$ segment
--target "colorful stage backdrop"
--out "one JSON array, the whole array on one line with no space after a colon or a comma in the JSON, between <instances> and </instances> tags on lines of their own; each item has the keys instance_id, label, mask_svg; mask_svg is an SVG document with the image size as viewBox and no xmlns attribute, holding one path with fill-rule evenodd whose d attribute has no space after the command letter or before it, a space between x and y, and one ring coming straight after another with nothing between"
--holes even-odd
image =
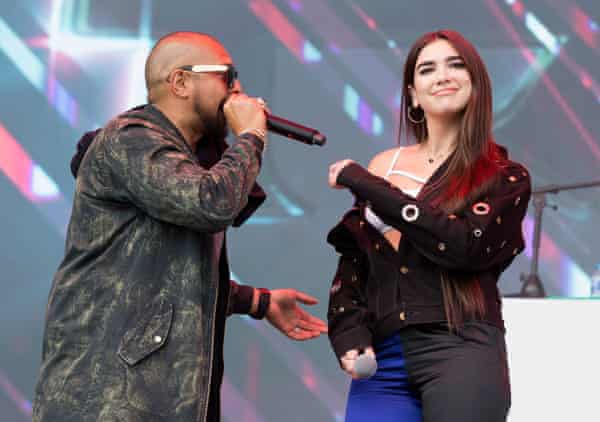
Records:
<instances>
[{"instance_id":1,"label":"colorful stage backdrop","mask_svg":"<svg viewBox=\"0 0 600 422\"><path fill-rule=\"evenodd\" d=\"M366 165L375 153L396 144L401 68L408 47L423 32L443 28L456 28L474 42L482 54L493 80L496 139L531 170L534 186L575 183L600 178L600 4L595 0L487 0L454 2L426 0L412 2L357 0L102 0L21 0L0 2L0 283L0 420L25 421L30 418L32 394L40 358L44 312L51 279L62 255L74 186L68 165L80 134L101 125L118 112L144 102L143 63L151 45L159 37L176 29L207 32L219 38L232 54L247 93L267 98L273 112L318 128L330 138L325 148L308 147L273 136L260 178L270 197L265 205L242 229L230 231L230 260L235 279L266 287L297 287L323 300L314 311L325 318L328 290L337 257L325 242L326 233L352 202L348 193L329 190L325 183L329 162L350 157ZM348 380L339 369L325 338L306 344L288 342L266 325L242 318L231 318L228 328L223 403L225 421L341 421ZM589 296L589 275L600 259L600 196L597 188L550 195L544 215L539 273L549 295L563 297ZM521 289L520 274L529 272L531 246L502 278L500 288L505 295ZM531 239L533 224L531 208L524 228Z\"/></svg>"}]
</instances>

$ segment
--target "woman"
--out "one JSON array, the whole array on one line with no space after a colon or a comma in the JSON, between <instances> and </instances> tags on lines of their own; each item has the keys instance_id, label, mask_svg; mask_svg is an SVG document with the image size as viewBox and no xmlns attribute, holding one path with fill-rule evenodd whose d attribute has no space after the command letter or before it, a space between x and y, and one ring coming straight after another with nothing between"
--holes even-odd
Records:
<instances>
[{"instance_id":1,"label":"woman","mask_svg":"<svg viewBox=\"0 0 600 422\"><path fill-rule=\"evenodd\" d=\"M505 150L494 142L492 134L492 100L489 76L475 48L457 32L444 30L423 35L410 50L404 69L400 130L415 141L412 145L391 149L375 156L367 170L350 160L343 160L330 166L329 183L333 188L348 188L356 197L356 205L329 234L328 240L341 255L332 287L328 314L330 340L343 369L353 375L345 421L421 421L432 422L505 421L510 405L510 391L500 296L496 285L500 274L524 248L521 225L526 212L531 190L528 172L520 165L507 159ZM356 358L361 352L375 356L380 367L371 379L358 379L354 369Z\"/></svg>"}]
</instances>

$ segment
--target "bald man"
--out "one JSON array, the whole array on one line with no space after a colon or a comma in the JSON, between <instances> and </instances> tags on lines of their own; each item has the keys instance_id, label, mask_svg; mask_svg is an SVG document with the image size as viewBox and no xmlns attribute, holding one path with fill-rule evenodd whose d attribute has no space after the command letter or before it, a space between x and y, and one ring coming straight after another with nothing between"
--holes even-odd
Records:
<instances>
[{"instance_id":1,"label":"bald man","mask_svg":"<svg viewBox=\"0 0 600 422\"><path fill-rule=\"evenodd\" d=\"M219 391L223 370L222 351L226 316L237 313L266 319L287 336L298 341L313 338L326 331L325 323L307 313L297 303L314 304L317 300L293 289L263 290L230 282L224 235L229 226L242 224L264 200L264 193L255 183L266 138L264 103L243 94L228 52L214 39L204 34L181 32L162 37L149 55L145 71L149 103L119 115L96 133L84 136L71 166L77 181L64 258L54 278L47 309L42 361L33 409L33 420L46 422L105 421L139 422L168 421L219 421ZM229 148L224 141L228 126L237 139Z\"/></svg>"}]
</instances>

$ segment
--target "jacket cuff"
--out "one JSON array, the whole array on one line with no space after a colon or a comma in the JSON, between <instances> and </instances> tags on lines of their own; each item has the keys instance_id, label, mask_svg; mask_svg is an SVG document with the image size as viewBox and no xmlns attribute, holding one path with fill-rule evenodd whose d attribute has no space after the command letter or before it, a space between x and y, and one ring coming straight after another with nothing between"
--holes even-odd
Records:
<instances>
[{"instance_id":1,"label":"jacket cuff","mask_svg":"<svg viewBox=\"0 0 600 422\"><path fill-rule=\"evenodd\" d=\"M344 167L338 175L337 180L337 184L350 188L354 185L357 180L360 180L361 176L366 172L369 173L363 167L356 163L350 163Z\"/></svg>"},{"instance_id":2,"label":"jacket cuff","mask_svg":"<svg viewBox=\"0 0 600 422\"><path fill-rule=\"evenodd\" d=\"M241 140L245 140L250 141L251 144L255 147L258 152L262 154L264 150L265 144L265 142L261 140L258 136L250 132L246 132L237 137L237 141L240 142Z\"/></svg>"},{"instance_id":3,"label":"jacket cuff","mask_svg":"<svg viewBox=\"0 0 600 422\"><path fill-rule=\"evenodd\" d=\"M333 337L330 333L329 338L334 352L339 360L346 352L352 349L363 349L369 346L372 346L372 333L366 326L359 326L335 335Z\"/></svg>"},{"instance_id":4,"label":"jacket cuff","mask_svg":"<svg viewBox=\"0 0 600 422\"><path fill-rule=\"evenodd\" d=\"M231 284L230 303L229 310L228 314L249 314L251 310L254 292L254 288L251 286L238 284L232 281Z\"/></svg>"}]
</instances>

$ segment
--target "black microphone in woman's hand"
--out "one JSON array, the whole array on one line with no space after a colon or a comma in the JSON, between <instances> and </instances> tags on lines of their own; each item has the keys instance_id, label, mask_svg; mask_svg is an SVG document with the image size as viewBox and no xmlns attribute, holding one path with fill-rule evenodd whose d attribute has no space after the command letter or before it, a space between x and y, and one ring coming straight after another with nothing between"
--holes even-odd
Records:
<instances>
[{"instance_id":1,"label":"black microphone in woman's hand","mask_svg":"<svg viewBox=\"0 0 600 422\"><path fill-rule=\"evenodd\" d=\"M326 136L322 135L318 130L306 127L294 122L267 113L267 129L272 132L306 144L323 146L326 142Z\"/></svg>"}]
</instances>

